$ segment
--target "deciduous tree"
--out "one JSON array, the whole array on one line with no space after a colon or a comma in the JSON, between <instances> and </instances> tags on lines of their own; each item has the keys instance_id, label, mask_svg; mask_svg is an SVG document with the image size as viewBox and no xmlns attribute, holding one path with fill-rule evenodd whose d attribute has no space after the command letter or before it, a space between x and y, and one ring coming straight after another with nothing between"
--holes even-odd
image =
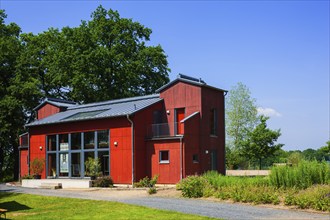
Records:
<instances>
[{"instance_id":1,"label":"deciduous tree","mask_svg":"<svg viewBox=\"0 0 330 220\"><path fill-rule=\"evenodd\" d=\"M279 129L275 131L268 128L266 122L268 118L263 116L259 116L260 122L253 130L248 132L247 137L242 143L242 153L247 156L251 159L255 159L259 161L259 169L261 169L262 159L267 158L274 155L276 151L278 151L284 145L275 143L281 134Z\"/></svg>"}]
</instances>

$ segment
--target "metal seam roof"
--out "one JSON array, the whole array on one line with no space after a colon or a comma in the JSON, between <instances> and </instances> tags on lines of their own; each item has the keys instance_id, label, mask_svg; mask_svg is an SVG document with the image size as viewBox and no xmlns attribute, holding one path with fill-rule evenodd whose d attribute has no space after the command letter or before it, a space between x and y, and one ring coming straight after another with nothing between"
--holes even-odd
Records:
<instances>
[{"instance_id":1,"label":"metal seam roof","mask_svg":"<svg viewBox=\"0 0 330 220\"><path fill-rule=\"evenodd\" d=\"M26 125L26 127L41 125L50 124L60 123L74 121L78 121L95 119L115 117L124 116L128 114L133 114L145 108L162 100L159 96L159 94L154 95L142 96L132 98L128 98L116 100L107 101L103 102L80 105L68 107L67 110L33 122ZM80 113L85 113L97 111L102 111L100 110L105 110L98 114L90 117L87 117L69 118Z\"/></svg>"}]
</instances>

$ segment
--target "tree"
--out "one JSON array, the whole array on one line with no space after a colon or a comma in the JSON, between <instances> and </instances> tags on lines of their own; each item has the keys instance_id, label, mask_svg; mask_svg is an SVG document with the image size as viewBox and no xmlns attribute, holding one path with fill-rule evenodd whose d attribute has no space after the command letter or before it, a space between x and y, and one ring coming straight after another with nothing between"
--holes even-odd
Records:
<instances>
[{"instance_id":1,"label":"tree","mask_svg":"<svg viewBox=\"0 0 330 220\"><path fill-rule=\"evenodd\" d=\"M284 144L275 144L278 138L281 134L279 130L274 131L268 128L266 122L269 118L261 115L259 118L260 122L254 129L247 134L247 139L242 142L242 153L251 159L255 159L259 161L259 169L261 169L262 163L262 159L267 158L274 155L276 151L278 151Z\"/></svg>"},{"instance_id":2,"label":"tree","mask_svg":"<svg viewBox=\"0 0 330 220\"><path fill-rule=\"evenodd\" d=\"M227 161L230 166L237 166L245 161L244 157L238 155L241 149L241 144L243 140L247 137L248 132L252 130L255 125L257 121L257 108L255 103L256 101L251 96L251 94L247 86L240 82L230 90L228 94L228 98L226 100L226 122L227 144L226 142ZM239 160L231 161L230 162L230 158L239 158Z\"/></svg>"},{"instance_id":3,"label":"tree","mask_svg":"<svg viewBox=\"0 0 330 220\"><path fill-rule=\"evenodd\" d=\"M107 11L100 5L92 14L90 21L83 21L79 27L72 28L66 27L61 30L51 28L47 31L37 35L27 34L22 35L22 39L27 48L21 59L20 66L22 76L28 71L38 82L38 86L43 96L64 98L83 103L94 102L133 96L151 94L157 89L169 81L168 74L169 70L166 56L161 46L147 46L146 43L150 40L151 30L136 22L131 19L121 18L117 11L109 10Z\"/></svg>"},{"instance_id":4,"label":"tree","mask_svg":"<svg viewBox=\"0 0 330 220\"><path fill-rule=\"evenodd\" d=\"M5 24L5 19L7 16L3 10L0 10L0 179L5 178L3 177L14 173L17 174L14 170L18 171L18 135L22 128L24 123L21 104L19 99L16 98L11 92L11 88L13 81L16 76L16 68L17 60L22 48L19 38L20 30L19 26L14 23Z\"/></svg>"}]
</instances>

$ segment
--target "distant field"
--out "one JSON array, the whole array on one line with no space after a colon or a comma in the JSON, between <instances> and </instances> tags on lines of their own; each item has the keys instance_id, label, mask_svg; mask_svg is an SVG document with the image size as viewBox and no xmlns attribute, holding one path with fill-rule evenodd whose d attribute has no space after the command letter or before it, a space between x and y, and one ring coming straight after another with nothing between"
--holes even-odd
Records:
<instances>
[{"instance_id":1,"label":"distant field","mask_svg":"<svg viewBox=\"0 0 330 220\"><path fill-rule=\"evenodd\" d=\"M26 220L31 219L176 219L174 220L181 219L210 219L212 218L186 214L170 211L166 211L143 207L113 202L89 200L42 196L25 194L5 193L0 192L0 208L8 209L7 215L7 219L22 219Z\"/></svg>"}]
</instances>

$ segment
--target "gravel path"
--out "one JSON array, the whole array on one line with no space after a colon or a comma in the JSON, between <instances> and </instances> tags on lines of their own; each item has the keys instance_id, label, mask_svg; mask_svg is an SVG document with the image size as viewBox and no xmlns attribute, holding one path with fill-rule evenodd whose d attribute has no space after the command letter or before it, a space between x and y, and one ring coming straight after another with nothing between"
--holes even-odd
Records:
<instances>
[{"instance_id":1,"label":"gravel path","mask_svg":"<svg viewBox=\"0 0 330 220\"><path fill-rule=\"evenodd\" d=\"M150 207L160 209L169 210L212 217L228 219L310 219L319 219L330 220L330 215L328 214L311 213L302 211L278 209L239 204L232 204L219 202L215 202L196 199L189 199L166 197L161 197L156 195L150 196L144 191L138 190L126 190L122 191L105 189L68 190L68 189L57 190L39 189L26 188L9 186L0 183L0 191L41 195L76 198L122 202L124 203ZM164 190L161 194L165 194Z\"/></svg>"}]
</instances>

